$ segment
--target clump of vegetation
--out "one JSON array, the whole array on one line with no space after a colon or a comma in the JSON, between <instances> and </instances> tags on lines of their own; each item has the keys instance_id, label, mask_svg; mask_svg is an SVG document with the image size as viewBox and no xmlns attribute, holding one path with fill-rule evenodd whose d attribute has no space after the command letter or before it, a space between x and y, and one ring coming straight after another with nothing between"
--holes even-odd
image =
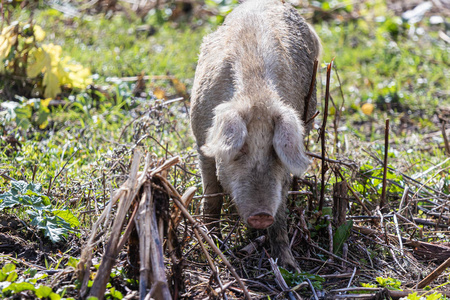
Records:
<instances>
[{"instance_id":1,"label":"clump of vegetation","mask_svg":"<svg viewBox=\"0 0 450 300\"><path fill-rule=\"evenodd\" d=\"M74 228L79 227L79 220L66 208L53 208L50 198L41 193L42 187L40 184L27 183L23 181L13 181L11 184L12 186L10 190L0 195L0 211L10 208L14 208L25 209L25 213L30 217L30 225L34 226L43 231L45 235L53 242L60 242L68 233L73 232Z\"/></svg>"},{"instance_id":2,"label":"clump of vegetation","mask_svg":"<svg viewBox=\"0 0 450 300\"><path fill-rule=\"evenodd\" d=\"M41 284L48 276L48 275L42 272L38 272L35 268L26 269L20 277L16 270L16 265L12 263L4 264L0 272L0 295L5 298L26 296L31 297L36 297L40 299L45 299L58 300L62 299L69 300L76 299L71 297L64 299L65 289L58 293L53 292L53 289L47 285ZM74 265L70 267L76 267Z\"/></svg>"},{"instance_id":3,"label":"clump of vegetation","mask_svg":"<svg viewBox=\"0 0 450 300\"><path fill-rule=\"evenodd\" d=\"M62 57L62 46L51 44L41 44L45 37L45 32L40 26L35 24L31 21L24 23L15 21L3 29L0 35L0 75L3 80L3 95L7 97L15 96L13 93L20 96L54 98L61 93L61 86L71 89L75 88L80 89L84 89L92 82L90 70L78 64L72 62L70 56Z\"/></svg>"}]
</instances>

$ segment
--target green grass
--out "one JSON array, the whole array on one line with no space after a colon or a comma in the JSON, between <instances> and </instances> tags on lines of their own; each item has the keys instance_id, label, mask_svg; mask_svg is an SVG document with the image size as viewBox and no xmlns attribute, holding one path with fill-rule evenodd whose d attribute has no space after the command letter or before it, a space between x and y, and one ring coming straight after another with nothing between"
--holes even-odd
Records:
<instances>
[{"instance_id":1,"label":"green grass","mask_svg":"<svg viewBox=\"0 0 450 300\"><path fill-rule=\"evenodd\" d=\"M197 172L193 138L190 132L188 118L189 102L186 94L184 101L172 103L161 109L153 93L156 88L163 87L169 99L180 95L169 81L150 81L146 86L147 97L136 97L131 94L135 83L112 83L106 78L144 75L173 75L186 85L188 94L192 86L198 52L203 37L218 26L213 22L194 20L189 23L157 22L156 17L151 16L144 20L117 14L109 18L102 15L69 18L55 10L48 8L36 13L35 20L48 33L44 42L62 45L64 55L85 66L89 66L95 76L94 84L102 86L101 92L76 91L64 99L67 105L50 109L47 128L40 130L35 121L40 111L35 108L29 126L21 127L7 115L0 115L0 133L4 136L13 136L21 143L20 150L14 150L4 141L0 141L0 170L13 179L43 184L43 195L48 192L53 205L59 208L70 208L80 220L82 228L89 228L93 222L83 212L101 208L109 198L109 183L113 190L124 180L134 145L140 140L139 146L160 158L172 155L182 156L190 173L178 172L169 174L171 181L182 191L192 184L201 188ZM323 102L326 64L333 58L342 84L341 88L333 68L331 96L338 107L342 102L340 88L346 100L339 125L338 146L334 145L333 120L336 116L336 108L331 104L327 133L327 151L329 156L353 160L358 164L358 172L345 169L344 175L368 206L375 207L380 196L382 171L381 163L384 153L384 121L389 118L391 123L389 164L394 170L389 171L387 179L399 185L391 184L388 189L388 195L395 204L401 196L406 181L403 175L414 176L444 161L445 155L440 133L424 140L424 134L438 132L440 124L436 116L437 108L450 107L450 99L441 92L447 90L450 79L450 47L436 35L443 27L429 25L427 19L414 26L424 28L421 34L409 34L411 27L387 11L384 5L376 2L375 6L360 12L360 18L348 21L325 21L314 25L324 47L319 71L318 90L319 107ZM450 190L449 162L434 171L416 179L449 194ZM320 153L320 143L316 143L318 132L312 130L308 149ZM360 107L365 103L372 103L376 107L371 115L364 114ZM0 176L0 192L10 191L10 181ZM320 176L320 163L315 161L307 174ZM136 30L140 26L154 26L157 32L153 35ZM338 180L331 174L327 184L327 195L331 195L332 184ZM27 221L24 210L16 209L14 213ZM25 21L29 14L24 10L19 17ZM321 113L316 121L316 130L321 122ZM354 203L352 212L361 209Z\"/></svg>"},{"instance_id":2,"label":"green grass","mask_svg":"<svg viewBox=\"0 0 450 300\"><path fill-rule=\"evenodd\" d=\"M115 15L110 18L101 15L90 17L70 19L71 25L60 26L69 20L59 12L54 10L48 10L40 13L37 20L46 31L54 33L48 36L46 41L60 45L64 48L64 53L83 65L90 66L93 74L99 74L101 78L112 76L122 77L129 76L135 76L139 74L163 75L170 73L181 79L191 81L193 77L200 44L204 35L211 31L210 25L200 26L188 24L180 24L176 26L169 23L158 24L155 17L150 17L146 22L139 19L131 21L122 15ZM148 35L150 26L154 27L155 35ZM148 28L143 31L136 30L140 27Z\"/></svg>"}]
</instances>

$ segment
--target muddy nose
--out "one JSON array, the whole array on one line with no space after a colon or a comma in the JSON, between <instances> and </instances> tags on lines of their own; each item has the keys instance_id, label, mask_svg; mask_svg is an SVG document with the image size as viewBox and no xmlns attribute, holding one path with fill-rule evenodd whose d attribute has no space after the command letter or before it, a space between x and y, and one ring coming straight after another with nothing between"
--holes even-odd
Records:
<instances>
[{"instance_id":1,"label":"muddy nose","mask_svg":"<svg viewBox=\"0 0 450 300\"><path fill-rule=\"evenodd\" d=\"M260 213L253 215L248 218L247 221L250 227L257 229L264 229L268 227L273 224L274 220L273 216L267 213Z\"/></svg>"}]
</instances>

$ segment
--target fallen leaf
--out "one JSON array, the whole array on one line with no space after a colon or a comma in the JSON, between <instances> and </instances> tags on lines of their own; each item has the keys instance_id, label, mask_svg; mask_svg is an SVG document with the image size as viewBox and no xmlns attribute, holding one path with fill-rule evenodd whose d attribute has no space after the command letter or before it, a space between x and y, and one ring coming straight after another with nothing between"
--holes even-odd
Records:
<instances>
[{"instance_id":1,"label":"fallen leaf","mask_svg":"<svg viewBox=\"0 0 450 300\"><path fill-rule=\"evenodd\" d=\"M160 88L156 87L153 92L153 95L158 99L164 99L165 97L165 91Z\"/></svg>"},{"instance_id":2,"label":"fallen leaf","mask_svg":"<svg viewBox=\"0 0 450 300\"><path fill-rule=\"evenodd\" d=\"M361 109L364 114L368 115L372 115L372 114L374 110L374 104L370 103L366 103L362 105Z\"/></svg>"},{"instance_id":3,"label":"fallen leaf","mask_svg":"<svg viewBox=\"0 0 450 300\"><path fill-rule=\"evenodd\" d=\"M175 77L173 80L172 78L172 83L177 93L182 95L186 94L186 85L177 79Z\"/></svg>"}]
</instances>

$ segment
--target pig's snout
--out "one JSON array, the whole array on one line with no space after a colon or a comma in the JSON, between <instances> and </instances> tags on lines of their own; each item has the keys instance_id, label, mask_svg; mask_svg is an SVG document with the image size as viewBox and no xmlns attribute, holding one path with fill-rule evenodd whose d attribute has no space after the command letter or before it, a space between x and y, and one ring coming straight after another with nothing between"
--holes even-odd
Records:
<instances>
[{"instance_id":1,"label":"pig's snout","mask_svg":"<svg viewBox=\"0 0 450 300\"><path fill-rule=\"evenodd\" d=\"M247 220L248 225L253 228L258 229L265 229L272 225L274 221L274 217L272 215L262 212L264 213L259 213L251 215Z\"/></svg>"}]
</instances>

